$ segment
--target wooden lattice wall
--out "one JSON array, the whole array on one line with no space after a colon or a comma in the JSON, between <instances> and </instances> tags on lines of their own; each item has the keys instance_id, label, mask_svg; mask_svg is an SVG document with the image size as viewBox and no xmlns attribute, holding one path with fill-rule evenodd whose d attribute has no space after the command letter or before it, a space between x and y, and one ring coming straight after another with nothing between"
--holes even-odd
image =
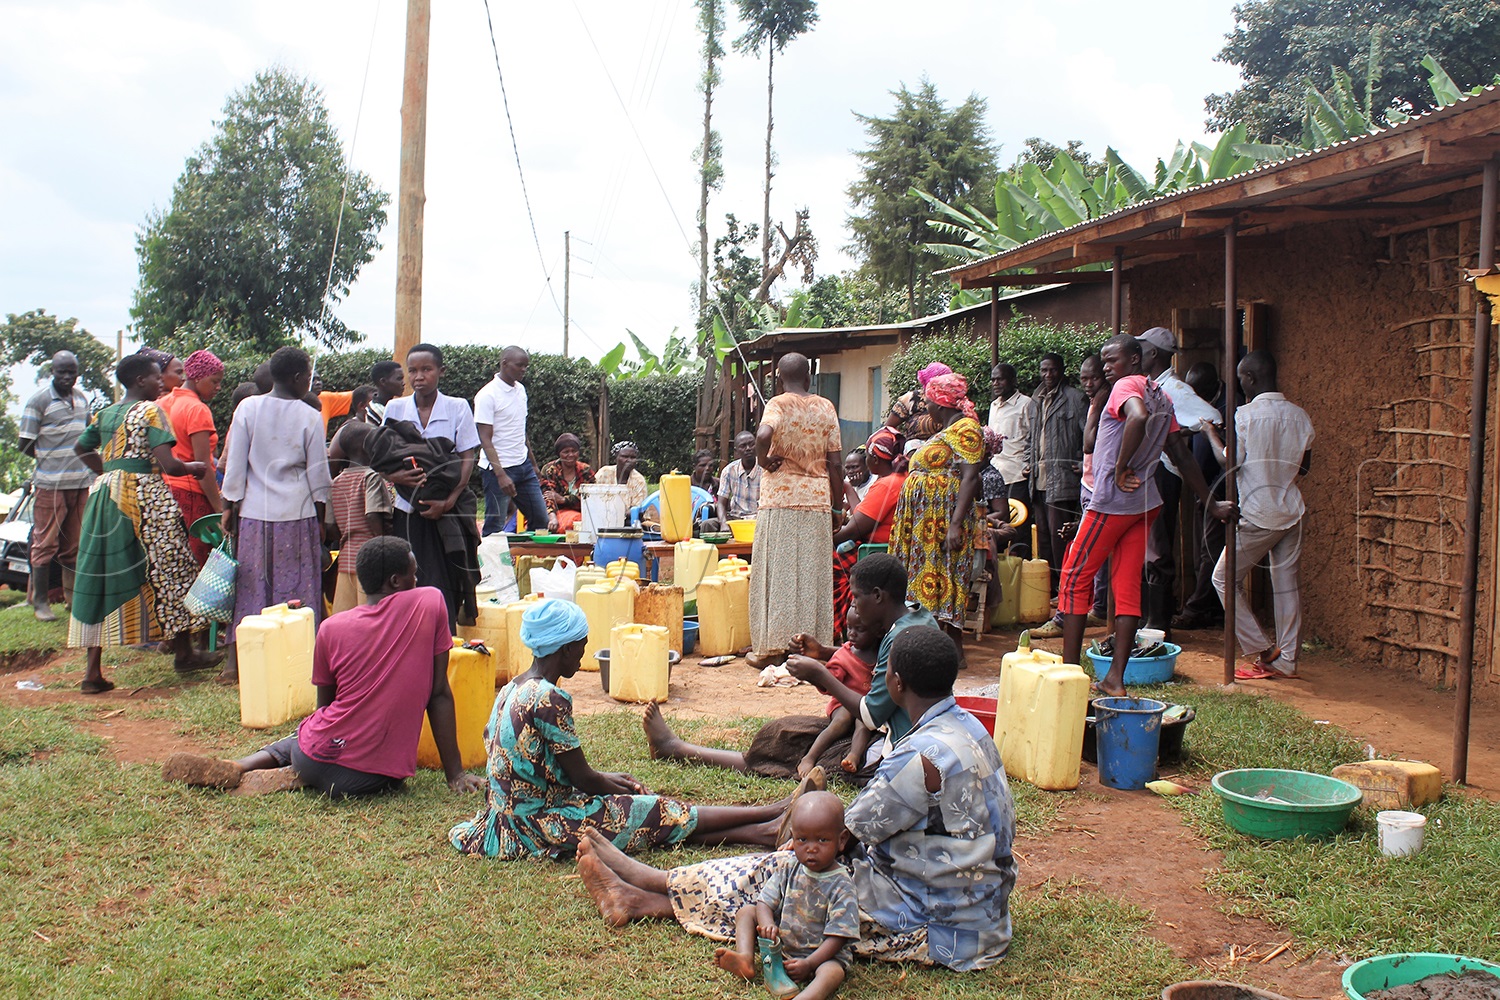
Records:
<instances>
[{"instance_id":1,"label":"wooden lattice wall","mask_svg":"<svg viewBox=\"0 0 1500 1000\"><path fill-rule=\"evenodd\" d=\"M1358 469L1356 561L1360 585L1373 627L1368 634L1385 664L1413 670L1438 683L1448 683L1457 658L1468 461L1474 292L1461 275L1462 266L1472 266L1477 247L1472 225L1467 223L1391 239L1391 256L1418 268L1419 285L1450 305L1442 311L1409 318L1378 331L1372 349L1388 348L1409 358L1414 379L1400 386L1371 388L1380 423L1374 450ZM1479 629L1475 647L1483 663L1490 646L1484 581L1480 578Z\"/></svg>"}]
</instances>

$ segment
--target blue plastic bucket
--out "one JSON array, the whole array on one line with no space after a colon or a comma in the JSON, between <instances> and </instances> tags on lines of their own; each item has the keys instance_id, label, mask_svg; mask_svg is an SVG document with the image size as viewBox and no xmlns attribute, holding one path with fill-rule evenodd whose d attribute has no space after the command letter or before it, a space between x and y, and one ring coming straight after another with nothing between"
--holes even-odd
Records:
<instances>
[{"instance_id":1,"label":"blue plastic bucket","mask_svg":"<svg viewBox=\"0 0 1500 1000\"><path fill-rule=\"evenodd\" d=\"M1139 790L1155 778L1163 714L1167 704L1156 700L1124 697L1106 697L1093 700L1092 706L1096 721L1098 768L1101 783L1109 787L1125 790Z\"/></svg>"},{"instance_id":2,"label":"blue plastic bucket","mask_svg":"<svg viewBox=\"0 0 1500 1000\"><path fill-rule=\"evenodd\" d=\"M644 541L640 538L613 537L601 534L595 540L592 557L595 565L606 566L611 562L623 558L636 563L640 567L642 582L649 582L648 570L644 557Z\"/></svg>"}]
</instances>

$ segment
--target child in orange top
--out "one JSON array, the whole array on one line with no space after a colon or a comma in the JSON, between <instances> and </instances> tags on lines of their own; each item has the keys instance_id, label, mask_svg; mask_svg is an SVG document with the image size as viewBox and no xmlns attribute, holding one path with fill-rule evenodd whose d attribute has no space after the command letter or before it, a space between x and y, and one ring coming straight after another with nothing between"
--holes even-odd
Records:
<instances>
[{"instance_id":1,"label":"child in orange top","mask_svg":"<svg viewBox=\"0 0 1500 1000\"><path fill-rule=\"evenodd\" d=\"M860 620L856 611L851 607L847 615L845 629L849 639L833 653L827 664L830 672L850 689L862 694L869 692L874 667L878 654L879 639ZM830 720L821 734L816 738L797 768L799 777L805 777L827 751L842 739L852 738L850 750L839 764L849 774L857 772L863 764L874 734L852 715L835 699L831 698L826 710Z\"/></svg>"}]
</instances>

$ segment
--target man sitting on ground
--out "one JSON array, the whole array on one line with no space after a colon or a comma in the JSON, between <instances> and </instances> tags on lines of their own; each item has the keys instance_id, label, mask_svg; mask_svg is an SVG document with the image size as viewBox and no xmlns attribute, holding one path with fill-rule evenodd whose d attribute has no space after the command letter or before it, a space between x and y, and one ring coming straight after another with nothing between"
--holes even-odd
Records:
<instances>
[{"instance_id":1,"label":"man sitting on ground","mask_svg":"<svg viewBox=\"0 0 1500 1000\"><path fill-rule=\"evenodd\" d=\"M450 789L457 793L480 792L487 786L480 777L464 772L458 747L452 694L447 681L447 663L452 646L444 595L433 587L416 587L416 560L408 543L399 537L384 536L368 540L360 549L356 564L361 586L368 596L364 605L328 618L318 631L311 677L317 688L318 709L300 724L297 732L239 761L230 761L183 753L172 754L162 767L164 780L218 788L252 787L259 792L308 786L336 798L373 794L397 789L414 773L424 711L429 720ZM251 772L264 773L252 781Z\"/></svg>"}]
</instances>

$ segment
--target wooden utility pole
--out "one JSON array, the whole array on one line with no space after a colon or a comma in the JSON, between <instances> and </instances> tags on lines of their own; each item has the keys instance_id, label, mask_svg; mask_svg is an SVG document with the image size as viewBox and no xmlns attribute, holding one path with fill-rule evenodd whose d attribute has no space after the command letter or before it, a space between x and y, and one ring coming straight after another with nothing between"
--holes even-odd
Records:
<instances>
[{"instance_id":1,"label":"wooden utility pole","mask_svg":"<svg viewBox=\"0 0 1500 1000\"><path fill-rule=\"evenodd\" d=\"M425 202L425 162L426 114L431 0L408 0L404 77L401 113L402 125L398 204L398 254L394 335L396 360L403 363L407 352L421 340L423 221Z\"/></svg>"},{"instance_id":2,"label":"wooden utility pole","mask_svg":"<svg viewBox=\"0 0 1500 1000\"><path fill-rule=\"evenodd\" d=\"M569 335L570 323L569 319L570 307L570 231L565 231L565 256L563 318L564 322L562 354L565 359L569 356Z\"/></svg>"}]
</instances>

